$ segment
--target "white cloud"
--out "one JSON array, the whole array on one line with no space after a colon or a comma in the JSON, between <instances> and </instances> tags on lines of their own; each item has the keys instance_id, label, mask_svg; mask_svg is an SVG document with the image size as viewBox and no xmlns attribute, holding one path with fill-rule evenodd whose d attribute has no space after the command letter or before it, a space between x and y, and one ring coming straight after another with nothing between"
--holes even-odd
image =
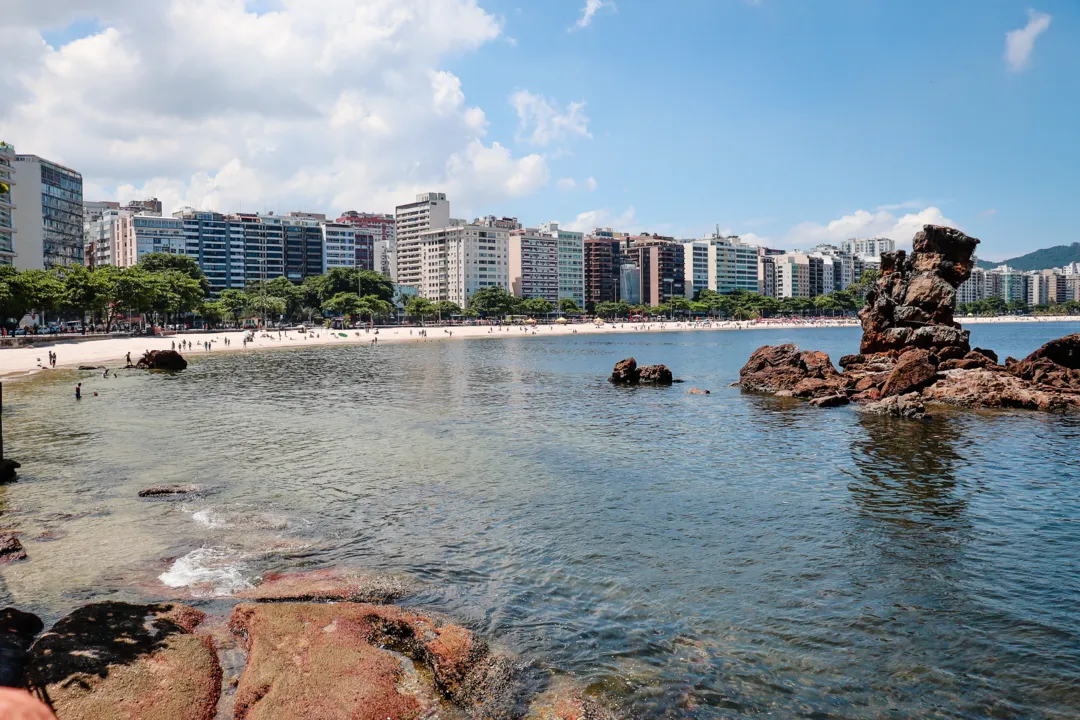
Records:
<instances>
[{"instance_id":1,"label":"white cloud","mask_svg":"<svg viewBox=\"0 0 1080 720\"><path fill-rule=\"evenodd\" d=\"M560 113L555 105L546 98L525 90L519 90L510 97L510 103L516 110L519 120L517 139L534 145L543 146L575 137L591 138L588 128L589 119L584 113L585 104L581 102L572 102L568 104L565 113Z\"/></svg>"},{"instance_id":2,"label":"white cloud","mask_svg":"<svg viewBox=\"0 0 1080 720\"><path fill-rule=\"evenodd\" d=\"M576 181L572 178L560 178L556 183L557 188L561 191L566 192L573 190L576 186Z\"/></svg>"},{"instance_id":3,"label":"white cloud","mask_svg":"<svg viewBox=\"0 0 1080 720\"><path fill-rule=\"evenodd\" d=\"M353 208L386 211L417 192L447 190L454 202L467 206L530 194L549 182L548 158L538 153L516 157L501 144L483 142L489 122L482 108L469 106L462 80L441 66L456 55L472 52L501 37L501 23L471 0L275 0L260 14L245 0L4 0L1 16L8 72L0 73L0 136L24 151L49 157L82 171L89 191L123 199L156 193L169 212L183 204L228 211L305 209L332 212ZM538 142L587 132L580 104L546 116L538 106L529 117ZM103 30L53 49L42 40L42 33L91 18Z\"/></svg>"},{"instance_id":4,"label":"white cloud","mask_svg":"<svg viewBox=\"0 0 1080 720\"><path fill-rule=\"evenodd\" d=\"M1039 36L1049 28L1052 18L1049 14L1039 12L1031 8L1027 12L1029 21L1025 27L1007 32L1004 58L1009 69L1014 72L1019 72L1025 69L1029 64L1035 41Z\"/></svg>"},{"instance_id":5,"label":"white cloud","mask_svg":"<svg viewBox=\"0 0 1080 720\"><path fill-rule=\"evenodd\" d=\"M586 0L582 9L582 15L576 23L576 28L581 29L590 25L595 15L603 8L608 7L615 11L616 7L614 0Z\"/></svg>"},{"instance_id":6,"label":"white cloud","mask_svg":"<svg viewBox=\"0 0 1080 720\"><path fill-rule=\"evenodd\" d=\"M618 231L631 232L636 232L640 227L636 219L636 211L632 205L617 215L604 208L587 211L578 214L575 219L569 222L560 223L560 226L569 231L588 233L599 227L609 227Z\"/></svg>"},{"instance_id":7,"label":"white cloud","mask_svg":"<svg viewBox=\"0 0 1080 720\"><path fill-rule=\"evenodd\" d=\"M597 182L594 177L591 176L586 179L585 183L585 187L590 191L595 191L598 186Z\"/></svg>"},{"instance_id":8,"label":"white cloud","mask_svg":"<svg viewBox=\"0 0 1080 720\"><path fill-rule=\"evenodd\" d=\"M808 249L822 243L835 244L843 240L856 237L889 237L901 245L909 245L915 233L922 229L923 224L935 224L961 228L957 223L945 217L939 208L933 206L898 217L888 211L879 209L874 212L860 210L822 225L814 222L803 222L792 228L782 241L784 245Z\"/></svg>"}]
</instances>

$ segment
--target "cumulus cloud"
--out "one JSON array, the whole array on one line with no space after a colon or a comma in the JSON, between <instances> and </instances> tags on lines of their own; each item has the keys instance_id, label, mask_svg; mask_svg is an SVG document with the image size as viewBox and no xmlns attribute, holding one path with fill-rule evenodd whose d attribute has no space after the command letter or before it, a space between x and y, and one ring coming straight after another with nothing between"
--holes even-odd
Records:
<instances>
[{"instance_id":1,"label":"cumulus cloud","mask_svg":"<svg viewBox=\"0 0 1080 720\"><path fill-rule=\"evenodd\" d=\"M939 208L931 206L916 212L905 214L899 217L888 211L879 209L874 212L860 210L824 224L805 222L798 224L789 231L783 240L784 245L806 249L822 243L834 244L846 239L858 237L889 237L901 245L910 244L913 236L926 224L946 225L960 229L959 224L945 217Z\"/></svg>"},{"instance_id":2,"label":"cumulus cloud","mask_svg":"<svg viewBox=\"0 0 1080 720\"><path fill-rule=\"evenodd\" d=\"M1014 72L1019 72L1028 67L1036 39L1049 28L1052 19L1051 15L1030 9L1027 11L1028 21L1025 27L1007 32L1004 58L1009 69Z\"/></svg>"},{"instance_id":3,"label":"cumulus cloud","mask_svg":"<svg viewBox=\"0 0 1080 720\"><path fill-rule=\"evenodd\" d=\"M565 112L559 112L557 104L540 95L521 89L510 96L510 102L517 113L519 120L517 139L534 145L545 146L555 142L561 142L573 137L591 138L588 128L589 119L584 112L584 103L572 102L567 105Z\"/></svg>"},{"instance_id":4,"label":"cumulus cloud","mask_svg":"<svg viewBox=\"0 0 1080 720\"><path fill-rule=\"evenodd\" d=\"M560 178L556 183L557 188L561 191L566 192L573 190L576 186L576 181L572 178Z\"/></svg>"},{"instance_id":5,"label":"cumulus cloud","mask_svg":"<svg viewBox=\"0 0 1080 720\"><path fill-rule=\"evenodd\" d=\"M585 187L590 191L595 191L598 186L597 182L594 177L591 176L586 179L585 183Z\"/></svg>"},{"instance_id":6,"label":"cumulus cloud","mask_svg":"<svg viewBox=\"0 0 1080 720\"><path fill-rule=\"evenodd\" d=\"M586 211L578 214L571 222L560 222L560 226L569 231L588 233L599 227L609 227L618 231L635 232L639 230L640 226L636 219L635 207L631 206L621 213L616 214L605 208Z\"/></svg>"},{"instance_id":7,"label":"cumulus cloud","mask_svg":"<svg viewBox=\"0 0 1080 720\"><path fill-rule=\"evenodd\" d=\"M603 8L607 7L616 10L614 0L586 0L582 9L582 15L578 20L576 24L576 29L582 29L590 25L595 15Z\"/></svg>"},{"instance_id":8,"label":"cumulus cloud","mask_svg":"<svg viewBox=\"0 0 1080 720\"><path fill-rule=\"evenodd\" d=\"M0 75L0 136L22 150L52 158L83 171L88 190L121 200L156 194L170 212L183 204L226 211L303 209L335 212L351 208L386 211L418 192L447 190L453 201L467 205L524 196L549 183L548 157L540 154L517 156L501 144L484 142L488 120L482 108L469 106L461 79L443 68L445 61L501 38L501 23L472 0L283 0L257 4L244 0L6 0L0 19L9 71ZM588 134L581 104L545 115L543 104L530 106L530 134L539 146L564 136ZM100 31L57 47L48 46L42 35L91 18Z\"/></svg>"}]
</instances>

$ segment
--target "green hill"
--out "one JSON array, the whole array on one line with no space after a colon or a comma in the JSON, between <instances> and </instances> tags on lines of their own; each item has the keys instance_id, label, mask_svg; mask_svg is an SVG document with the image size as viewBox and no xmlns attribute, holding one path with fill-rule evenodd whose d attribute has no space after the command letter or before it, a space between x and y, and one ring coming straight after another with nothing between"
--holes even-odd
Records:
<instances>
[{"instance_id":1,"label":"green hill","mask_svg":"<svg viewBox=\"0 0 1080 720\"><path fill-rule=\"evenodd\" d=\"M993 262L979 259L978 265L983 268L988 269L1004 264L1022 271L1039 270L1060 267L1075 262L1080 262L1080 242L1075 242L1069 245L1061 245L1037 250L1027 254L1000 262Z\"/></svg>"}]
</instances>

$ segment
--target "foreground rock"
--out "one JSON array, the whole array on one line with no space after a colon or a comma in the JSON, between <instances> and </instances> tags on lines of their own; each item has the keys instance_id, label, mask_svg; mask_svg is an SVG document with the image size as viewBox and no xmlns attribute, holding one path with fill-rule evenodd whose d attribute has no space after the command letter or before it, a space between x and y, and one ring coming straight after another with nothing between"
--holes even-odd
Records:
<instances>
[{"instance_id":1,"label":"foreground rock","mask_svg":"<svg viewBox=\"0 0 1080 720\"><path fill-rule=\"evenodd\" d=\"M15 480L17 476L17 470L22 466L19 462L9 459L2 459L0 462L0 484L4 484Z\"/></svg>"},{"instance_id":2,"label":"foreground rock","mask_svg":"<svg viewBox=\"0 0 1080 720\"><path fill-rule=\"evenodd\" d=\"M484 642L465 629L391 606L349 603L330 604L276 603L237 605L230 620L230 630L245 643L249 658L236 692L235 717L256 720L281 720L304 717L385 720L440 716L440 706L447 701L473 717L501 717L509 712L512 666L507 659L491 653Z\"/></svg>"},{"instance_id":3,"label":"foreground rock","mask_svg":"<svg viewBox=\"0 0 1080 720\"><path fill-rule=\"evenodd\" d=\"M42 621L35 615L11 608L0 611L0 686L11 687L21 687L23 683L23 675L27 657L27 652L36 637L44 628Z\"/></svg>"},{"instance_id":4,"label":"foreground rock","mask_svg":"<svg viewBox=\"0 0 1080 720\"><path fill-rule=\"evenodd\" d=\"M143 498L148 497L166 497L178 495L185 495L195 493L201 491L201 487L196 485L184 485L169 484L165 485L154 485L139 491L138 496Z\"/></svg>"},{"instance_id":5,"label":"foreground rock","mask_svg":"<svg viewBox=\"0 0 1080 720\"><path fill-rule=\"evenodd\" d=\"M243 600L272 601L343 601L367 603L387 603L399 599L407 594L410 585L403 578L353 569L330 568L316 571L287 573L274 573L266 575L257 587L238 593L236 597Z\"/></svg>"},{"instance_id":6,"label":"foreground rock","mask_svg":"<svg viewBox=\"0 0 1080 720\"><path fill-rule=\"evenodd\" d=\"M617 720L618 716L614 710L595 698L589 696L582 688L567 680L556 680L550 688L532 700L524 720Z\"/></svg>"},{"instance_id":7,"label":"foreground rock","mask_svg":"<svg viewBox=\"0 0 1080 720\"><path fill-rule=\"evenodd\" d=\"M20 560L26 559L26 554L22 545L15 532L0 532L0 565Z\"/></svg>"},{"instance_id":8,"label":"foreground rock","mask_svg":"<svg viewBox=\"0 0 1080 720\"><path fill-rule=\"evenodd\" d=\"M178 371L183 370L187 368L188 363L179 352L172 350L154 350L145 352L135 366L139 369Z\"/></svg>"},{"instance_id":9,"label":"foreground rock","mask_svg":"<svg viewBox=\"0 0 1080 720\"><path fill-rule=\"evenodd\" d=\"M664 365L643 366L639 368L634 358L628 358L617 363L609 380L613 384L634 386L639 385L647 385L670 386L674 381L672 372Z\"/></svg>"},{"instance_id":10,"label":"foreground rock","mask_svg":"<svg viewBox=\"0 0 1080 720\"><path fill-rule=\"evenodd\" d=\"M900 251L882 254L882 275L867 295L867 304L860 313L863 331L859 354L841 357L842 373L837 373L824 353L800 350L795 345L765 346L755 351L740 372L739 386L747 390L805 398L814 406L829 407L852 401L866 403L866 411L910 418L926 418L925 402L971 407L1059 410L1080 408L1080 333L1050 342L1020 362L1010 359L1001 367L993 350L969 348L969 335L953 319L957 287L970 276L973 252L979 241L951 228L928 225L914 237L911 257Z\"/></svg>"},{"instance_id":11,"label":"foreground rock","mask_svg":"<svg viewBox=\"0 0 1080 720\"><path fill-rule=\"evenodd\" d=\"M60 719L81 718L100 720L139 720L143 719L210 720L214 718L221 685L221 671L211 640L192 634L204 614L185 605L139 605L117 602L106 602L85 606L66 616L32 645L26 675L30 691L50 705Z\"/></svg>"}]
</instances>

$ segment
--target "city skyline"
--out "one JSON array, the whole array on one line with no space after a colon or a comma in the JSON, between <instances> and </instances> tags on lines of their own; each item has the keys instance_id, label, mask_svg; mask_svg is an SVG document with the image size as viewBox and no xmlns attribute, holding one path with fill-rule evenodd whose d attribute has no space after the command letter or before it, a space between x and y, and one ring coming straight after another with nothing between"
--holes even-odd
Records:
<instances>
[{"instance_id":1,"label":"city skyline","mask_svg":"<svg viewBox=\"0 0 1080 720\"><path fill-rule=\"evenodd\" d=\"M171 0L137 13L126 0L41 5L18 0L1 21L10 32L14 71L1 80L0 139L83 172L87 200L161 197L168 215L182 205L225 211L389 212L416 194L434 189L453 195L463 217L517 216L530 226L550 220L576 232L605 227L702 238L717 225L749 241L791 250L854 237L889 236L904 247L924 221L954 225L983 239L979 255L994 261L1075 240L1067 211L1080 151L1070 141L1067 101L1079 52L1068 40L1080 23L1077 7L1061 0L1027 3L873 6L832 1L809 8L780 0L678 3L664 13L649 3L567 1L521 8L502 0L412 0L400 3L321 1L306 3Z\"/></svg>"}]
</instances>

